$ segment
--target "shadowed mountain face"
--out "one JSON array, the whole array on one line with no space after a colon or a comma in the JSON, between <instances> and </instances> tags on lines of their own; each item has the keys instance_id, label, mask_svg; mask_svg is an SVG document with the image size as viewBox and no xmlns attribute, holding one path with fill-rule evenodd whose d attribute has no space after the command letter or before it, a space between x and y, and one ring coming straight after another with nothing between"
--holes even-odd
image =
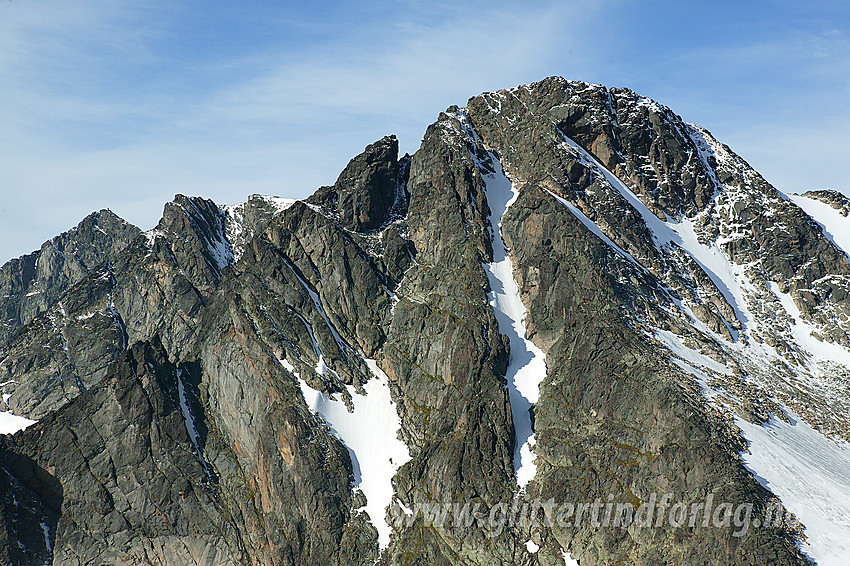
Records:
<instances>
[{"instance_id":1,"label":"shadowed mountain face","mask_svg":"<svg viewBox=\"0 0 850 566\"><path fill-rule=\"evenodd\" d=\"M553 565L664 564L802 564L841 551L842 527L818 520L817 487L807 492L785 478L808 471L806 453L775 464L767 432L816 454L823 490L848 489L839 444L850 439L848 368L850 340L850 265L837 237L797 206L798 198L846 214L847 200L838 193L816 192L788 200L710 133L632 91L552 78L530 85L482 95L440 114L414 155L399 156L394 136L377 141L349 163L335 184L302 201L255 195L242 204L222 207L204 198L177 195L154 230L143 233L104 210L35 251L0 268L4 328L0 334L1 409L39 422L0 441L0 564ZM612 509L643 509L658 504L650 523L611 521ZM732 514L748 507L756 518L773 509L780 518L765 525ZM519 518L509 510L536 500L554 505ZM665 513L678 505L686 511L682 522Z\"/></svg>"}]
</instances>

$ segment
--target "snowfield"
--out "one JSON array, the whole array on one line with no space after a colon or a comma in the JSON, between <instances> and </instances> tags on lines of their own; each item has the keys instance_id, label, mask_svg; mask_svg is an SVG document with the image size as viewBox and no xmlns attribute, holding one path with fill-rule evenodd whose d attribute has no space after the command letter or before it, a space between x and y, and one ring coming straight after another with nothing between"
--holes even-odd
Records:
<instances>
[{"instance_id":1,"label":"snowfield","mask_svg":"<svg viewBox=\"0 0 850 566\"><path fill-rule=\"evenodd\" d=\"M0 434L13 434L37 422L22 416L16 415L9 411L4 412L0 410ZM5 405L9 401L13 394L2 392L2 401ZM14 385L15 380L0 383L0 390L8 385Z\"/></svg>"}]
</instances>

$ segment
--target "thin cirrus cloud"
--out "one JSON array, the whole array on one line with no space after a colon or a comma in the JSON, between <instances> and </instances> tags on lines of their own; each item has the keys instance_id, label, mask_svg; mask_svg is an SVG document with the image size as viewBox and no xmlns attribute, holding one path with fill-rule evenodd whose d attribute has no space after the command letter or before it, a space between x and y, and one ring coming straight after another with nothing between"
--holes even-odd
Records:
<instances>
[{"instance_id":1,"label":"thin cirrus cloud","mask_svg":"<svg viewBox=\"0 0 850 566\"><path fill-rule=\"evenodd\" d=\"M360 3L314 2L308 6L252 0L237 5L145 0L118 3L99 0L74 2L13 0L0 7L0 262L34 249L93 210L107 207L145 230L155 225L164 204L177 192L202 195L221 203L238 202L253 192L301 197L332 181L349 160L370 142L390 133L398 135L402 151L415 152L426 127L449 104L464 104L469 96L557 75L633 89L672 107L686 119L707 126L783 190L828 186L841 189L836 161L846 150L848 79L841 69L850 68L846 30L826 10L807 20L795 4L777 1L773 20L732 2L722 9L736 22L710 17L705 6L663 1L652 7L628 0L515 3L488 1L426 3L394 0Z\"/></svg>"}]
</instances>

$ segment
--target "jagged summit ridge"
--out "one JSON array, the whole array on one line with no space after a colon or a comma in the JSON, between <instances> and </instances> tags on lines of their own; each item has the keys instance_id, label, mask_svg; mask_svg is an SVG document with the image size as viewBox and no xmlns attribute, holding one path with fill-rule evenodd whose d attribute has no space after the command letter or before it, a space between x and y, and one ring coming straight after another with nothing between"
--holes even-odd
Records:
<instances>
[{"instance_id":1,"label":"jagged summit ridge","mask_svg":"<svg viewBox=\"0 0 850 566\"><path fill-rule=\"evenodd\" d=\"M252 195L245 203L222 207L202 198L177 195L154 230L131 234L123 248L65 287L9 340L0 365L5 407L40 420L18 435L0 438L0 515L7 542L1 563L108 563L359 564L563 564L569 558L587 564L711 563L804 564L802 550L826 564L844 550L840 522L819 504L819 492L848 493L846 453L825 435L847 439L847 259L831 220L817 223L803 211L835 196L785 198L728 148L663 106L629 91L554 78L477 97L440 115L413 156L400 156L394 136L377 141L350 162L335 184L302 201ZM584 524L536 526L509 524L498 533L403 515L435 503L478 502L486 513L524 497L579 502L612 497L615 502L640 502L650 493L673 493L689 504L713 497L762 509L781 500L808 527L809 543L802 543L795 517L736 536L724 529L608 529ZM511 381L524 348L543 357L528 381ZM818 470L814 493L786 480ZM400 444L376 434L380 422Z\"/></svg>"}]
</instances>

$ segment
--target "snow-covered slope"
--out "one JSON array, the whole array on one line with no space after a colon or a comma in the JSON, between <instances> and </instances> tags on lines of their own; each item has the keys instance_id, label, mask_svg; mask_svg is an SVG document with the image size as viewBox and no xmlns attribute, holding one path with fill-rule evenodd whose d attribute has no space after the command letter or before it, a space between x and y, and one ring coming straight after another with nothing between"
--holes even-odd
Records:
<instances>
[{"instance_id":1,"label":"snow-covered slope","mask_svg":"<svg viewBox=\"0 0 850 566\"><path fill-rule=\"evenodd\" d=\"M735 423L742 431L749 444L748 451L742 454L742 460L760 483L777 495L787 509L793 513L806 527L807 540L802 544L802 550L822 566L842 566L850 554L850 500L846 496L850 491L850 444L830 439L815 430L787 408L783 408L783 420L774 416L760 426L735 416ZM711 386L713 374L731 375L733 370L723 364L683 344L681 339L669 332L658 331L656 338L670 351L670 360L698 380L707 398L724 407L723 392Z\"/></svg>"},{"instance_id":2,"label":"snow-covered slope","mask_svg":"<svg viewBox=\"0 0 850 566\"><path fill-rule=\"evenodd\" d=\"M802 195L791 194L787 197L802 209L821 225L825 236L847 254L850 255L850 217L843 215L840 210L825 202Z\"/></svg>"}]
</instances>

